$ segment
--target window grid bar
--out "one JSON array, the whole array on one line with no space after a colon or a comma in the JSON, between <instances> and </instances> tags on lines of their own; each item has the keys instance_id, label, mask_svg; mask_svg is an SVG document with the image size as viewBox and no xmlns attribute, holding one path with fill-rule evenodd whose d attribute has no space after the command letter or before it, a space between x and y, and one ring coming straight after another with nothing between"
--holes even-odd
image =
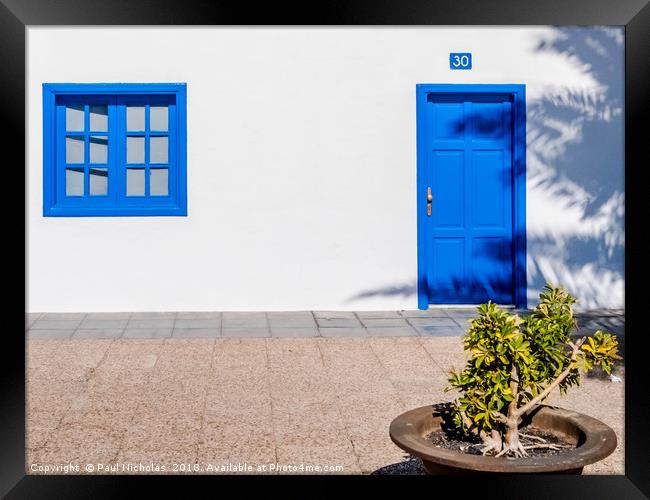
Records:
<instances>
[{"instance_id":1,"label":"window grid bar","mask_svg":"<svg viewBox=\"0 0 650 500\"><path fill-rule=\"evenodd\" d=\"M145 171L145 196L150 198L150 175L149 171L150 153L150 105L146 103L145 108Z\"/></svg>"},{"instance_id":2,"label":"window grid bar","mask_svg":"<svg viewBox=\"0 0 650 500\"><path fill-rule=\"evenodd\" d=\"M89 116L89 111L90 105L85 103L84 108L84 190L83 197L90 197L89 160L90 162L89 153L90 148L89 141L89 133L88 135L90 117Z\"/></svg>"}]
</instances>

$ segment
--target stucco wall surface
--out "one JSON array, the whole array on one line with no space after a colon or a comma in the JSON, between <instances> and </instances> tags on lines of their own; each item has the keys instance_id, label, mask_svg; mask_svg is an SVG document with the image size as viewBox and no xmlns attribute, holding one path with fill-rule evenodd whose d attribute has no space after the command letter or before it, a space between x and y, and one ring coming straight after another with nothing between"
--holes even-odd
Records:
<instances>
[{"instance_id":1,"label":"stucco wall surface","mask_svg":"<svg viewBox=\"0 0 650 500\"><path fill-rule=\"evenodd\" d=\"M618 28L481 27L167 28L28 27L27 46L27 307L29 311L79 311L416 309L416 157L415 84L420 83L524 83L527 91L527 262L529 302L547 280L565 285L579 298L581 307L623 307L624 191L623 122L623 30ZM187 82L188 217L43 218L42 211L42 84L46 82ZM472 71L449 71L449 52L473 52Z\"/></svg>"}]
</instances>

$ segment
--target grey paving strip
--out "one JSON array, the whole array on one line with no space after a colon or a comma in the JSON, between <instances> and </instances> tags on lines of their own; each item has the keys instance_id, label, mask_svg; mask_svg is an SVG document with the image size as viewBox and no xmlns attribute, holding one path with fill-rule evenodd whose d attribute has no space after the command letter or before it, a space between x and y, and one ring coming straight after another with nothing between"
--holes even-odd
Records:
<instances>
[{"instance_id":1,"label":"grey paving strip","mask_svg":"<svg viewBox=\"0 0 650 500\"><path fill-rule=\"evenodd\" d=\"M322 337L368 337L369 335L367 329L361 326L357 327L325 327L319 328L320 333Z\"/></svg>"},{"instance_id":2,"label":"grey paving strip","mask_svg":"<svg viewBox=\"0 0 650 500\"><path fill-rule=\"evenodd\" d=\"M370 319L380 319L403 318L398 311L360 311L356 313L357 317L361 320Z\"/></svg>"},{"instance_id":3,"label":"grey paving strip","mask_svg":"<svg viewBox=\"0 0 650 500\"><path fill-rule=\"evenodd\" d=\"M217 328L173 328L172 338L216 338L221 336L221 330Z\"/></svg>"},{"instance_id":4,"label":"grey paving strip","mask_svg":"<svg viewBox=\"0 0 650 500\"><path fill-rule=\"evenodd\" d=\"M78 328L74 333L72 337L74 339L100 339L117 338L122 337L124 332L124 328L115 328L97 329L99 328L90 329Z\"/></svg>"},{"instance_id":5,"label":"grey paving strip","mask_svg":"<svg viewBox=\"0 0 650 500\"><path fill-rule=\"evenodd\" d=\"M439 326L423 325L415 328L419 334L423 337L452 337L456 336L459 337L464 335L466 331L459 327Z\"/></svg>"},{"instance_id":6,"label":"grey paving strip","mask_svg":"<svg viewBox=\"0 0 650 500\"><path fill-rule=\"evenodd\" d=\"M354 311L313 311L313 314L316 319L355 319L356 317Z\"/></svg>"},{"instance_id":7,"label":"grey paving strip","mask_svg":"<svg viewBox=\"0 0 650 500\"><path fill-rule=\"evenodd\" d=\"M327 328L344 327L348 328L355 327L362 327L362 325L358 318L316 318L317 323L320 328Z\"/></svg>"},{"instance_id":8,"label":"grey paving strip","mask_svg":"<svg viewBox=\"0 0 650 500\"><path fill-rule=\"evenodd\" d=\"M384 327L402 327L409 328L409 324L405 318L360 318L361 323L366 327L375 327L379 328Z\"/></svg>"},{"instance_id":9,"label":"grey paving strip","mask_svg":"<svg viewBox=\"0 0 650 500\"><path fill-rule=\"evenodd\" d=\"M142 329L126 328L123 334L123 338L162 338L171 337L173 330L170 328L146 328Z\"/></svg>"},{"instance_id":10,"label":"grey paving strip","mask_svg":"<svg viewBox=\"0 0 650 500\"><path fill-rule=\"evenodd\" d=\"M70 330L70 329L74 330L80 325L82 321L81 319L75 320L47 320L39 319L34 322L30 329L32 330L41 329L56 330L54 329Z\"/></svg>"},{"instance_id":11,"label":"grey paving strip","mask_svg":"<svg viewBox=\"0 0 650 500\"><path fill-rule=\"evenodd\" d=\"M132 317L128 322L126 326L128 328L174 328L174 324L175 320L173 317L161 318L136 318Z\"/></svg>"},{"instance_id":12,"label":"grey paving strip","mask_svg":"<svg viewBox=\"0 0 650 500\"><path fill-rule=\"evenodd\" d=\"M271 329L276 328L290 328L294 327L305 328L316 328L317 324L313 316L310 312L289 313L269 312L267 316Z\"/></svg>"},{"instance_id":13,"label":"grey paving strip","mask_svg":"<svg viewBox=\"0 0 650 500\"><path fill-rule=\"evenodd\" d=\"M476 316L475 308L436 308L425 311L286 311L258 312L229 312L209 311L187 312L133 312L47 313L25 313L26 323L26 338L44 339L87 338L214 338L225 337L242 338L355 337L398 337L418 335L424 337L463 336L469 325L468 320ZM606 310L596 310L576 315L579 326L576 335L590 335L599 329L624 336L625 324L625 313Z\"/></svg>"},{"instance_id":14,"label":"grey paving strip","mask_svg":"<svg viewBox=\"0 0 650 500\"><path fill-rule=\"evenodd\" d=\"M221 329L221 318L213 319L200 319L194 318L190 319L180 318L175 319L174 328L176 329L180 328L185 329Z\"/></svg>"},{"instance_id":15,"label":"grey paving strip","mask_svg":"<svg viewBox=\"0 0 650 500\"><path fill-rule=\"evenodd\" d=\"M79 326L80 329L116 329L120 328L122 329L126 328L129 321L128 319L98 319L86 317Z\"/></svg>"},{"instance_id":16,"label":"grey paving strip","mask_svg":"<svg viewBox=\"0 0 650 500\"><path fill-rule=\"evenodd\" d=\"M264 312L222 312L222 329L260 328L264 328L268 329L268 320Z\"/></svg>"},{"instance_id":17,"label":"grey paving strip","mask_svg":"<svg viewBox=\"0 0 650 500\"><path fill-rule=\"evenodd\" d=\"M86 314L86 318L84 319L91 320L129 320L133 313L129 312L91 312Z\"/></svg>"},{"instance_id":18,"label":"grey paving strip","mask_svg":"<svg viewBox=\"0 0 650 500\"><path fill-rule=\"evenodd\" d=\"M203 311L197 311L193 312L189 311L183 312L178 312L176 316L176 320L185 319L212 319L221 321L222 314L221 312Z\"/></svg>"},{"instance_id":19,"label":"grey paving strip","mask_svg":"<svg viewBox=\"0 0 650 500\"><path fill-rule=\"evenodd\" d=\"M171 311L166 312L133 312L131 315L131 319L173 319L177 317L177 312Z\"/></svg>"},{"instance_id":20,"label":"grey paving strip","mask_svg":"<svg viewBox=\"0 0 650 500\"><path fill-rule=\"evenodd\" d=\"M277 327L271 326L271 333L272 337L319 337L319 330L315 326L311 327L303 327L299 326L291 327Z\"/></svg>"},{"instance_id":21,"label":"grey paving strip","mask_svg":"<svg viewBox=\"0 0 650 500\"><path fill-rule=\"evenodd\" d=\"M449 317L444 309L431 309L427 310L405 310L399 311L400 315L406 318L428 318L432 317L447 318Z\"/></svg>"},{"instance_id":22,"label":"grey paving strip","mask_svg":"<svg viewBox=\"0 0 650 500\"><path fill-rule=\"evenodd\" d=\"M436 318L410 318L407 320L411 325L415 327L420 326L437 326L458 327L459 325L451 318L434 317Z\"/></svg>"},{"instance_id":23,"label":"grey paving strip","mask_svg":"<svg viewBox=\"0 0 650 500\"><path fill-rule=\"evenodd\" d=\"M42 313L25 313L25 329L28 330L42 315Z\"/></svg>"},{"instance_id":24,"label":"grey paving strip","mask_svg":"<svg viewBox=\"0 0 650 500\"><path fill-rule=\"evenodd\" d=\"M221 331L221 336L224 337L251 338L260 338L271 337L271 333L269 329L265 327L258 327L254 328L246 327L224 327Z\"/></svg>"},{"instance_id":25,"label":"grey paving strip","mask_svg":"<svg viewBox=\"0 0 650 500\"><path fill-rule=\"evenodd\" d=\"M67 339L71 338L75 331L74 329L28 329L26 336L29 339Z\"/></svg>"},{"instance_id":26,"label":"grey paving strip","mask_svg":"<svg viewBox=\"0 0 650 500\"><path fill-rule=\"evenodd\" d=\"M396 337L417 336L418 332L409 325L405 326L383 327L375 327L369 326L366 328L367 332L370 337Z\"/></svg>"},{"instance_id":27,"label":"grey paving strip","mask_svg":"<svg viewBox=\"0 0 650 500\"><path fill-rule=\"evenodd\" d=\"M46 320L82 320L86 317L87 313L42 313L39 319Z\"/></svg>"}]
</instances>

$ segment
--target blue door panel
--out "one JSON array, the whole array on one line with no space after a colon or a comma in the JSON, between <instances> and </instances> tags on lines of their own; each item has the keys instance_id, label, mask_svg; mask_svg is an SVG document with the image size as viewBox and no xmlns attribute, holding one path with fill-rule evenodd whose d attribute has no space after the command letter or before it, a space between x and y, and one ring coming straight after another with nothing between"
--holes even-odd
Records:
<instances>
[{"instance_id":1,"label":"blue door panel","mask_svg":"<svg viewBox=\"0 0 650 500\"><path fill-rule=\"evenodd\" d=\"M436 192L436 206L441 208L432 214L433 220L431 221L435 234L435 229L458 228L464 228L464 177L463 173L464 167L463 151L435 151L433 157L433 182L438 188Z\"/></svg>"},{"instance_id":2,"label":"blue door panel","mask_svg":"<svg viewBox=\"0 0 650 500\"><path fill-rule=\"evenodd\" d=\"M433 131L433 139L463 139L463 134L462 126L464 122L463 113L463 103L437 103L435 107L435 119Z\"/></svg>"},{"instance_id":3,"label":"blue door panel","mask_svg":"<svg viewBox=\"0 0 650 500\"><path fill-rule=\"evenodd\" d=\"M431 189L431 213L419 209L419 231L425 235L420 258L425 260L426 283L419 285L426 289L426 303L451 304L476 304L490 300L503 304L515 304L515 257L513 223L516 203L514 198L513 127L514 97L507 93L442 93L428 92L418 104L418 119L419 168L418 177L420 197Z\"/></svg>"},{"instance_id":4,"label":"blue door panel","mask_svg":"<svg viewBox=\"0 0 650 500\"><path fill-rule=\"evenodd\" d=\"M504 138L503 121L503 105L499 102L494 103L476 102L472 102L472 113L470 117L470 130L472 139L491 139L500 140Z\"/></svg>"},{"instance_id":5,"label":"blue door panel","mask_svg":"<svg viewBox=\"0 0 650 500\"><path fill-rule=\"evenodd\" d=\"M472 278L472 297L484 297L484 300L490 300L503 304L510 304L512 300L512 239L505 237L474 237L472 243L472 262L474 271Z\"/></svg>"},{"instance_id":6,"label":"blue door panel","mask_svg":"<svg viewBox=\"0 0 650 500\"><path fill-rule=\"evenodd\" d=\"M466 256L466 242L465 238L444 237L434 237L432 240L432 264L429 275L433 293L432 297L438 300L443 300L444 297L454 296L454 291L463 288L463 293L468 293L469 289L464 289L468 282L468 275L466 267L467 261Z\"/></svg>"},{"instance_id":7,"label":"blue door panel","mask_svg":"<svg viewBox=\"0 0 650 500\"><path fill-rule=\"evenodd\" d=\"M505 229L511 227L505 219L508 214L504 212L504 205L509 204L511 199L509 186L510 180L507 173L510 169L504 163L504 156L502 151L472 151L472 178L473 188L472 193L474 229L484 228L499 229Z\"/></svg>"}]
</instances>

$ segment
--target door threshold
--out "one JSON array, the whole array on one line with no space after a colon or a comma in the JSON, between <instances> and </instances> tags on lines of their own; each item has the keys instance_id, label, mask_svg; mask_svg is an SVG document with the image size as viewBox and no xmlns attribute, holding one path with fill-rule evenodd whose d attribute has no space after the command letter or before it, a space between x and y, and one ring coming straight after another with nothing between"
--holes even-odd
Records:
<instances>
[{"instance_id":1,"label":"door threshold","mask_svg":"<svg viewBox=\"0 0 650 500\"><path fill-rule=\"evenodd\" d=\"M428 309L441 309L468 308L472 307L475 308L482 304L429 304ZM496 304L497 306L508 309L513 309L516 307L511 304L504 305L500 304Z\"/></svg>"}]
</instances>

